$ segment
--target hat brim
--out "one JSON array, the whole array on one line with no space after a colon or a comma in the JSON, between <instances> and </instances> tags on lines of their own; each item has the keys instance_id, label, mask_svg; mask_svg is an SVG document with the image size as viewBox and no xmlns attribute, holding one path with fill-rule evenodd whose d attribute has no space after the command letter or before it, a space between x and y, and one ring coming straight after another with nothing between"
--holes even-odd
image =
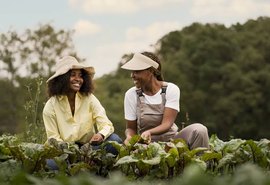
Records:
<instances>
[{"instance_id":1,"label":"hat brim","mask_svg":"<svg viewBox=\"0 0 270 185\"><path fill-rule=\"evenodd\" d=\"M147 69L151 67L154 67L156 69L158 68L159 64L146 56L143 55L139 53L136 53L131 60L127 62L122 66L121 67L122 69L131 70L135 70L133 71L139 70L143 70Z\"/></svg>"},{"instance_id":2,"label":"hat brim","mask_svg":"<svg viewBox=\"0 0 270 185\"><path fill-rule=\"evenodd\" d=\"M91 78L93 78L95 73L94 67L90 66L77 65L73 65L72 67L64 69L65 70L59 71L58 71L47 80L46 83L47 83L51 80L57 77L66 73L70 70L75 69L85 69L83 70L87 71Z\"/></svg>"}]
</instances>

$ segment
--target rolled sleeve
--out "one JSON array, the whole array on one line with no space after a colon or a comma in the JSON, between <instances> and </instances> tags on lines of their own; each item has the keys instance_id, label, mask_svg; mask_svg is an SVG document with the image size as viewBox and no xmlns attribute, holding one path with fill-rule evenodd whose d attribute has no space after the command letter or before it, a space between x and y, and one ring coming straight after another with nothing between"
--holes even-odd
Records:
<instances>
[{"instance_id":1,"label":"rolled sleeve","mask_svg":"<svg viewBox=\"0 0 270 185\"><path fill-rule=\"evenodd\" d=\"M114 131L114 128L112 123L108 118L106 114L105 110L96 97L92 95L93 96L92 105L93 118L95 121L94 125L95 124L96 124L98 131L98 133L102 134L104 137L104 139L108 138Z\"/></svg>"},{"instance_id":2,"label":"rolled sleeve","mask_svg":"<svg viewBox=\"0 0 270 185\"><path fill-rule=\"evenodd\" d=\"M52 106L51 102L47 102L43 110L43 119L46 132L47 138L47 142L48 140L48 139L53 138L59 141L63 141L59 133L56 118L55 113Z\"/></svg>"}]
</instances>

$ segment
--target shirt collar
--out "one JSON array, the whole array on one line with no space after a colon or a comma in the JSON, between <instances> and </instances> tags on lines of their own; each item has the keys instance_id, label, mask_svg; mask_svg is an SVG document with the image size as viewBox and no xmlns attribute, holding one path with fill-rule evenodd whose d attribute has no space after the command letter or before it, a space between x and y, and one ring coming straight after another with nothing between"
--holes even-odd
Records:
<instances>
[{"instance_id":1,"label":"shirt collar","mask_svg":"<svg viewBox=\"0 0 270 185\"><path fill-rule=\"evenodd\" d=\"M58 98L60 101L64 99L64 98L68 96L65 95L59 95ZM77 97L81 99L82 98L82 94L79 92L77 92L76 94L76 98Z\"/></svg>"}]
</instances>

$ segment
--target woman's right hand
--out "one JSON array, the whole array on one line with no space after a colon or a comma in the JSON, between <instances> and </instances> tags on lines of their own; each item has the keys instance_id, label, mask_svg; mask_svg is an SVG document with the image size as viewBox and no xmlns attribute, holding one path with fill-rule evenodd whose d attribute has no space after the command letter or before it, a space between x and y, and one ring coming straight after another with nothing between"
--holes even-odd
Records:
<instances>
[{"instance_id":1,"label":"woman's right hand","mask_svg":"<svg viewBox=\"0 0 270 185\"><path fill-rule=\"evenodd\" d=\"M90 140L90 144L93 145L98 145L102 143L104 139L103 140L103 136L99 133L95 134L94 134Z\"/></svg>"},{"instance_id":2,"label":"woman's right hand","mask_svg":"<svg viewBox=\"0 0 270 185\"><path fill-rule=\"evenodd\" d=\"M131 136L127 136L125 140L124 139L124 144L127 145L129 145L129 142L132 137Z\"/></svg>"}]
</instances>

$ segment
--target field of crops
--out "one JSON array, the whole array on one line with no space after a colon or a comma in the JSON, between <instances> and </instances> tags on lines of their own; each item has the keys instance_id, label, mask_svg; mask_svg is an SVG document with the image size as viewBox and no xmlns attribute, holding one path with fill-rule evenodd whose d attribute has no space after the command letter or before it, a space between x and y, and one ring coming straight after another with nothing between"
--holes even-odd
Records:
<instances>
[{"instance_id":1,"label":"field of crops","mask_svg":"<svg viewBox=\"0 0 270 185\"><path fill-rule=\"evenodd\" d=\"M142 144L140 136L134 136L128 146L122 145L114 142L106 143L99 150L94 150L90 144L86 144L81 147L75 144L59 142L55 140L50 140L50 144L46 145L22 142L16 136L6 135L0 136L0 184L14 184L18 185L27 184L82 184L86 185L95 184L108 184L112 185L117 184L161 184L210 184L216 185L239 184L249 184L251 185L270 184L269 170L270 164L270 142L267 138L259 141L236 139L232 139L226 142L219 139L216 135L212 135L210 139L211 149L201 148L197 148L190 151L184 141L180 140L175 140L165 143L158 143ZM46 159L54 159L60 169L56 171L48 169L46 164ZM120 153L116 156L106 152L105 148L108 144L114 146Z\"/></svg>"}]
</instances>

